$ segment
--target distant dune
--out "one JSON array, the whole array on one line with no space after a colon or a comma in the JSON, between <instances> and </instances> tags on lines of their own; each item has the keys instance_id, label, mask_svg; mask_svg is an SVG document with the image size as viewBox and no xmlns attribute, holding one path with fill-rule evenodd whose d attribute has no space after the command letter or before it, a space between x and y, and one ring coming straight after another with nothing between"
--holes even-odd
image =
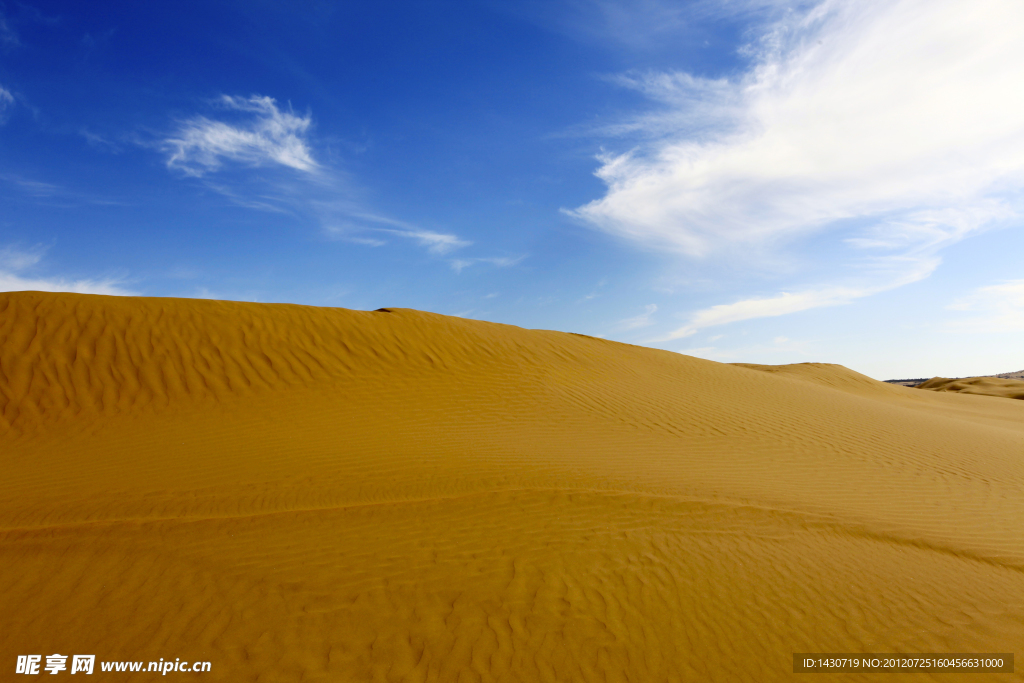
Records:
<instances>
[{"instance_id":1,"label":"distant dune","mask_svg":"<svg viewBox=\"0 0 1024 683\"><path fill-rule=\"evenodd\" d=\"M100 660L210 660L203 681L791 681L793 652L1022 652L1024 624L1024 402L889 386L835 365L730 365L582 336L473 321L403 309L370 312L283 305L22 292L0 294L0 614L0 647L7 668L19 654L92 653ZM915 674L914 680L1004 681L1019 674ZM110 674L97 680L171 680L151 674ZM862 675L818 675L807 680L869 680ZM910 680L903 674L870 674L870 680Z\"/></svg>"},{"instance_id":2,"label":"distant dune","mask_svg":"<svg viewBox=\"0 0 1024 683\"><path fill-rule=\"evenodd\" d=\"M916 388L942 392L954 392L966 394L984 395L1017 399L1024 399L1024 380L1018 379L1008 379L997 377L980 377L953 379L935 377L922 383Z\"/></svg>"},{"instance_id":3,"label":"distant dune","mask_svg":"<svg viewBox=\"0 0 1024 683\"><path fill-rule=\"evenodd\" d=\"M1000 374L962 378L945 378L941 377L909 379L898 379L884 380L889 384L938 391L948 391L1015 398L1022 398L1019 392L1024 391L1024 370ZM993 380L1019 380L1016 384L999 381L991 382Z\"/></svg>"}]
</instances>

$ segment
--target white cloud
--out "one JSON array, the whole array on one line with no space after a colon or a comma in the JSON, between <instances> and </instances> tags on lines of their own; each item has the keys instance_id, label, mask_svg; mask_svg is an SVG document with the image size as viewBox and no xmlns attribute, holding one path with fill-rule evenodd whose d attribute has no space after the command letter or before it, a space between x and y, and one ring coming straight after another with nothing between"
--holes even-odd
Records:
<instances>
[{"instance_id":1,"label":"white cloud","mask_svg":"<svg viewBox=\"0 0 1024 683\"><path fill-rule=\"evenodd\" d=\"M9 182L17 186L20 190L33 197L41 197L66 196L70 194L59 186L49 183L24 178L14 175L4 174L0 176L0 180Z\"/></svg>"},{"instance_id":2,"label":"white cloud","mask_svg":"<svg viewBox=\"0 0 1024 683\"><path fill-rule=\"evenodd\" d=\"M733 121L742 115L743 102L737 85L725 79L703 79L681 72L632 72L605 78L612 84L639 92L663 107L628 120L604 125L593 130L595 134L607 136L623 136L636 135L657 141L677 135L682 131L692 137L706 136L721 128L723 121ZM601 155L600 159L607 163L615 161L615 155Z\"/></svg>"},{"instance_id":3,"label":"white cloud","mask_svg":"<svg viewBox=\"0 0 1024 683\"><path fill-rule=\"evenodd\" d=\"M223 95L217 103L227 111L243 113L245 120L230 123L199 116L183 122L176 133L163 141L162 146L168 155L167 165L194 176L199 176L219 168L225 159L250 166L277 164L308 173L316 171L318 167L312 156L307 139L312 117L300 117L289 111L281 111L273 98L262 96L243 98Z\"/></svg>"},{"instance_id":4,"label":"white cloud","mask_svg":"<svg viewBox=\"0 0 1024 683\"><path fill-rule=\"evenodd\" d=\"M104 206L126 206L127 203L117 199L113 199L100 195L95 195L47 182L39 181L16 174L0 173L0 183L8 183L24 195L33 198L38 204L67 207L85 204Z\"/></svg>"},{"instance_id":5,"label":"white cloud","mask_svg":"<svg viewBox=\"0 0 1024 683\"><path fill-rule=\"evenodd\" d=\"M521 0L515 3L501 3L501 8L537 22L544 26L567 34L574 38L607 46L611 43L633 50L643 52L680 42L680 38L693 39L694 34L688 34L687 29L697 20L710 18L714 19L752 13L786 4L786 0L690 0L683 2L676 0Z\"/></svg>"},{"instance_id":6,"label":"white cloud","mask_svg":"<svg viewBox=\"0 0 1024 683\"><path fill-rule=\"evenodd\" d=\"M784 292L771 297L745 299L729 304L716 305L694 312L686 325L655 341L664 341L691 336L702 329L756 318L773 317L824 307L846 304L858 299L902 286L928 277L938 265L938 259L922 259L908 261L906 271L889 277L885 282L868 285L833 286L821 288L811 288L795 292Z\"/></svg>"},{"instance_id":7,"label":"white cloud","mask_svg":"<svg viewBox=\"0 0 1024 683\"><path fill-rule=\"evenodd\" d=\"M696 312L692 316L688 324L672 332L665 340L677 339L690 336L704 328L763 317L774 317L820 307L847 303L873 292L847 288L832 288L821 290L811 290L795 293L785 292L773 297L745 299L734 303L716 305Z\"/></svg>"},{"instance_id":8,"label":"white cloud","mask_svg":"<svg viewBox=\"0 0 1024 683\"><path fill-rule=\"evenodd\" d=\"M13 107L15 103L15 99L9 90L0 85L0 125L6 122L9 116L9 112Z\"/></svg>"},{"instance_id":9,"label":"white cloud","mask_svg":"<svg viewBox=\"0 0 1024 683\"><path fill-rule=\"evenodd\" d=\"M399 235L406 238L413 239L421 245L426 247L431 253L440 254L444 254L456 249L466 246L472 243L460 239L456 236L451 234L440 233L424 230L381 230L381 231Z\"/></svg>"},{"instance_id":10,"label":"white cloud","mask_svg":"<svg viewBox=\"0 0 1024 683\"><path fill-rule=\"evenodd\" d=\"M369 222L394 226L390 228L373 228L372 231L392 234L413 240L426 247L431 252L437 254L444 254L456 249L471 245L471 242L463 240L452 234L440 233L423 229L407 222L365 212L352 212L351 216L356 219Z\"/></svg>"},{"instance_id":11,"label":"white cloud","mask_svg":"<svg viewBox=\"0 0 1024 683\"><path fill-rule=\"evenodd\" d=\"M653 324L652 316L658 309L657 304L650 304L645 306L644 314L622 320L616 325L616 330L623 331L635 329L649 326Z\"/></svg>"},{"instance_id":12,"label":"white cloud","mask_svg":"<svg viewBox=\"0 0 1024 683\"><path fill-rule=\"evenodd\" d=\"M168 155L167 166L197 177L216 171L228 160L251 168L276 164L304 172L295 177L251 178L228 184L203 179L206 187L219 193L238 206L262 211L291 214L317 221L324 233L334 239L374 247L387 245L386 236L391 235L413 241L433 254L444 255L473 244L453 234L425 229L411 223L374 213L355 197L359 195L343 171L318 164L313 158L308 133L312 119L279 109L274 99L266 96L238 97L224 95L217 102L224 110L244 120L228 122L197 116L182 123L175 134L161 141L160 146ZM473 259L472 262L491 262L502 266L501 259Z\"/></svg>"},{"instance_id":13,"label":"white cloud","mask_svg":"<svg viewBox=\"0 0 1024 683\"><path fill-rule=\"evenodd\" d=\"M0 45L12 47L21 44L18 36L8 22L0 7Z\"/></svg>"},{"instance_id":14,"label":"white cloud","mask_svg":"<svg viewBox=\"0 0 1024 683\"><path fill-rule=\"evenodd\" d=\"M84 138L89 145L97 149L116 154L121 152L121 146L114 142L84 127L79 130L79 134Z\"/></svg>"},{"instance_id":15,"label":"white cloud","mask_svg":"<svg viewBox=\"0 0 1024 683\"><path fill-rule=\"evenodd\" d=\"M192 295L192 298L203 299L218 300L228 298L217 294L209 289L210 288L200 286L196 288Z\"/></svg>"},{"instance_id":16,"label":"white cloud","mask_svg":"<svg viewBox=\"0 0 1024 683\"><path fill-rule=\"evenodd\" d=\"M684 73L629 73L612 79L620 85L639 91L658 105L654 111L603 130L605 134L634 136L642 142L627 154L603 154L597 174L608 186L605 196L568 213L604 231L643 246L698 259L714 257L768 262L779 248L797 249L816 233L836 233L860 274L844 283L825 282L697 311L671 338L685 337L704 327L846 303L926 276L938 265L938 251L986 228L1008 224L1020 214L1024 175L1024 99L1018 95L1024 72L1024 4L1011 0L859 0L821 0L805 11L793 11L766 27L745 50L754 65L738 78L711 80ZM899 263L912 277L892 276Z\"/></svg>"},{"instance_id":17,"label":"white cloud","mask_svg":"<svg viewBox=\"0 0 1024 683\"><path fill-rule=\"evenodd\" d=\"M39 263L42 259L45 250L39 247L29 250L24 250L9 246L0 250L0 270L5 271L21 271L31 267Z\"/></svg>"},{"instance_id":18,"label":"white cloud","mask_svg":"<svg viewBox=\"0 0 1024 683\"><path fill-rule=\"evenodd\" d=\"M621 79L666 105L668 111L655 122L642 119L636 124L656 137L649 147L626 154L605 156L598 174L608 185L607 195L572 212L603 230L649 245L668 248L697 257L741 246L790 240L850 218L873 221L875 242L855 246L944 245L1009 214L1024 177L1024 99L1018 95L1024 77L1024 5L1014 0L867 0L855 3L827 0L809 12L774 25L756 46L757 66L736 82L703 80L684 74L655 74ZM674 131L663 130L671 119Z\"/></svg>"},{"instance_id":19,"label":"white cloud","mask_svg":"<svg viewBox=\"0 0 1024 683\"><path fill-rule=\"evenodd\" d=\"M981 314L963 319L949 322L947 326L956 331L983 332L999 332L1024 330L1024 279L1007 281L1003 283L979 288L972 293L958 299L947 307L951 310L976 313Z\"/></svg>"},{"instance_id":20,"label":"white cloud","mask_svg":"<svg viewBox=\"0 0 1024 683\"><path fill-rule=\"evenodd\" d=\"M385 246L388 242L382 240L364 237L352 236L345 236L340 239L353 243L371 247L378 247Z\"/></svg>"},{"instance_id":21,"label":"white cloud","mask_svg":"<svg viewBox=\"0 0 1024 683\"><path fill-rule=\"evenodd\" d=\"M388 234L412 240L424 247L431 253L442 255L463 247L470 246L472 242L460 239L454 234L437 232L424 229L407 222L367 212L351 202L318 202L319 211L326 216L338 216L342 218L329 218L330 225L324 229L332 237L369 246L384 246L386 242L373 236L368 236L359 234L369 232L375 235ZM388 228L366 227L366 223L393 226Z\"/></svg>"},{"instance_id":22,"label":"white cloud","mask_svg":"<svg viewBox=\"0 0 1024 683\"><path fill-rule=\"evenodd\" d=\"M122 281L116 278L70 280L66 278L34 277L23 272L39 264L45 251L39 248L27 251L11 247L0 249L0 291L32 291L65 292L99 294L125 296L135 294L122 287Z\"/></svg>"},{"instance_id":23,"label":"white cloud","mask_svg":"<svg viewBox=\"0 0 1024 683\"><path fill-rule=\"evenodd\" d=\"M454 259L449 263L454 271L460 272L467 267L480 263L489 264L501 268L515 266L523 260L526 256L514 257L479 257L460 259Z\"/></svg>"}]
</instances>

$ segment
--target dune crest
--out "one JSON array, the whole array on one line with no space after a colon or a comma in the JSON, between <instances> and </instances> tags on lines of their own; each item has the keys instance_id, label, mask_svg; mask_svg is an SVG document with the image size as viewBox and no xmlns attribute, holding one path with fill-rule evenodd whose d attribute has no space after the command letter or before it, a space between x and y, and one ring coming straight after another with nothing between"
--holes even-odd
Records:
<instances>
[{"instance_id":1,"label":"dune crest","mask_svg":"<svg viewBox=\"0 0 1024 683\"><path fill-rule=\"evenodd\" d=\"M1010 652L1024 640L1024 405L944 392L911 392L827 363L786 366L730 365L576 335L459 319L405 309L368 312L285 305L21 292L0 294L0 527L0 613L20 616L0 637L4 653L90 652L105 660L200 659L213 662L205 680L528 681L792 681L792 652Z\"/></svg>"},{"instance_id":2,"label":"dune crest","mask_svg":"<svg viewBox=\"0 0 1024 683\"><path fill-rule=\"evenodd\" d=\"M27 292L0 296L0 363L5 377L0 394L0 413L8 426L46 423L67 418L156 410L210 399L219 400L328 382L372 369L376 373L398 365L406 372L445 365L470 352L500 355L508 351L500 339L490 339L487 346L479 345L470 324L451 324L457 319L397 309L368 312L285 305L256 306L224 301L102 297ZM422 338L407 324L401 341L395 337L394 317L434 320L437 339Z\"/></svg>"},{"instance_id":3,"label":"dune crest","mask_svg":"<svg viewBox=\"0 0 1024 683\"><path fill-rule=\"evenodd\" d=\"M829 388L876 397L903 396L902 392L891 385L881 382L837 364L819 363L811 362L776 366L741 363L732 363L731 365L815 383Z\"/></svg>"}]
</instances>

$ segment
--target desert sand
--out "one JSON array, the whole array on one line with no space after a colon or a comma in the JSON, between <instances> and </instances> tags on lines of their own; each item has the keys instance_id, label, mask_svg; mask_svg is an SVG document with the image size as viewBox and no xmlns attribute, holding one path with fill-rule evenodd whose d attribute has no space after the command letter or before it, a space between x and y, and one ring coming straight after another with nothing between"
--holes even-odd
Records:
<instances>
[{"instance_id":1,"label":"desert sand","mask_svg":"<svg viewBox=\"0 0 1024 683\"><path fill-rule=\"evenodd\" d=\"M205 674L99 674L97 680L314 681L652 681L909 680L907 674L792 674L795 652L1024 652L1024 403L962 393L907 391L835 365L736 366L583 336L474 321L403 309L370 312L285 305L21 292L0 294L0 650L11 673L17 654L91 653L99 660L208 659L213 669ZM1017 674L912 674L913 680L1021 681Z\"/></svg>"},{"instance_id":2,"label":"desert sand","mask_svg":"<svg viewBox=\"0 0 1024 683\"><path fill-rule=\"evenodd\" d=\"M917 386L917 388L941 392L952 392L1017 399L1024 399L1024 380L995 377L978 377L954 379L935 377Z\"/></svg>"}]
</instances>

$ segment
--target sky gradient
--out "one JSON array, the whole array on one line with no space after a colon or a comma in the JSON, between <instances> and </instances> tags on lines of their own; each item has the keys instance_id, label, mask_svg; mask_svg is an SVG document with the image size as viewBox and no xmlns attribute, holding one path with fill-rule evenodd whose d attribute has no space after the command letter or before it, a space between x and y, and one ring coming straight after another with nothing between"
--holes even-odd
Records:
<instances>
[{"instance_id":1,"label":"sky gradient","mask_svg":"<svg viewBox=\"0 0 1024 683\"><path fill-rule=\"evenodd\" d=\"M0 288L228 299L356 308L407 307L528 327L571 331L728 362L835 362L879 379L990 374L1024 368L1019 334L1024 330L1024 203L1024 5L1014 0L851 0L842 2L597 0L463 2L225 2L141 3L5 2L0 5Z\"/></svg>"}]
</instances>

